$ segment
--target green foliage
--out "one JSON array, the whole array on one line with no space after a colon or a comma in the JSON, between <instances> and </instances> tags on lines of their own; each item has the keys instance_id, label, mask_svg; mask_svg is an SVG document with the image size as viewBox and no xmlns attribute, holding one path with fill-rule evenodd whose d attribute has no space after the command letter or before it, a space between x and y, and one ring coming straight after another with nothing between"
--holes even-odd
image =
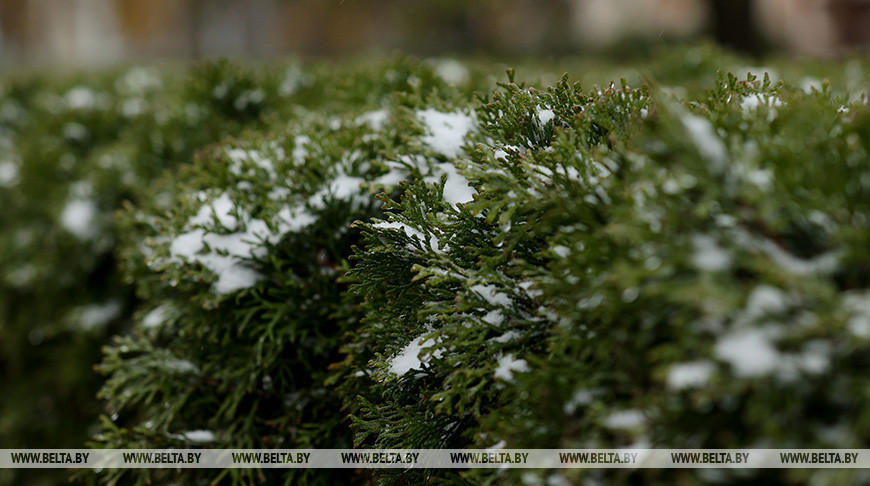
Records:
<instances>
[{"instance_id":1,"label":"green foliage","mask_svg":"<svg viewBox=\"0 0 870 486\"><path fill-rule=\"evenodd\" d=\"M52 401L91 390L92 378L79 368L57 371L74 358L93 363L95 347L115 333L99 364L107 413L92 440L93 447L380 448L609 448L634 446L691 448L812 447L861 448L869 438L864 367L870 333L868 206L870 115L856 80L740 75L741 62L703 46L665 52L640 68L665 84L628 81L586 88L566 75L549 87L491 80L473 68L456 87L439 77L439 62L406 59L347 66L293 64L283 70L245 70L226 63L204 65L187 75L143 79L141 70L80 87L21 82L6 89L0 110L0 139L15 160L14 182L0 188L2 273L2 378L20 398L35 392L29 376L53 384ZM336 471L204 470L122 470L79 474L82 481L107 484L304 483L454 484L677 483L735 482L752 479L781 483L833 484L862 478L861 473L814 470L753 471L607 470ZM25 412L4 401L0 438L14 445L76 446L84 431L71 428L64 444L52 443L51 422L36 426L37 409L19 427L10 425ZM63 224L63 212L89 201L95 209L89 225ZM64 412L74 420L91 420L87 405ZM41 441L25 442L22 433L43 430ZM36 362L44 374L22 370Z\"/></svg>"}]
</instances>

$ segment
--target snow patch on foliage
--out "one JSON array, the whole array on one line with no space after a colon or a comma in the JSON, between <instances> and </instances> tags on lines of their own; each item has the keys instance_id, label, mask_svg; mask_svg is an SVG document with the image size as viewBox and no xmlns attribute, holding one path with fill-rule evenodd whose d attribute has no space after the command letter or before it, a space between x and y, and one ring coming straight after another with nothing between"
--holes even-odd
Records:
<instances>
[{"instance_id":1,"label":"snow patch on foliage","mask_svg":"<svg viewBox=\"0 0 870 486\"><path fill-rule=\"evenodd\" d=\"M602 389L581 389L576 391L569 400L564 403L563 410L566 414L571 415L580 407L593 403L602 393Z\"/></svg>"},{"instance_id":2,"label":"snow patch on foliage","mask_svg":"<svg viewBox=\"0 0 870 486\"><path fill-rule=\"evenodd\" d=\"M741 101L740 106L746 116L762 107L768 108L767 121L773 121L777 114L776 108L783 105L783 101L774 95L757 93L759 94L756 94L744 96Z\"/></svg>"},{"instance_id":3,"label":"snow patch on foliage","mask_svg":"<svg viewBox=\"0 0 870 486\"><path fill-rule=\"evenodd\" d=\"M17 184L19 177L19 167L16 162L9 160L0 161L0 187L12 187Z\"/></svg>"},{"instance_id":4,"label":"snow patch on foliage","mask_svg":"<svg viewBox=\"0 0 870 486\"><path fill-rule=\"evenodd\" d=\"M521 332L514 330L510 330L499 336L490 339L490 341L498 343L507 343L517 339L521 336ZM489 313L491 314L493 312L499 312L497 311L493 311ZM501 316L503 320L503 316Z\"/></svg>"},{"instance_id":5,"label":"snow patch on foliage","mask_svg":"<svg viewBox=\"0 0 870 486\"><path fill-rule=\"evenodd\" d=\"M110 103L109 97L104 93L99 93L86 86L76 86L69 90L64 97L64 102L67 108L71 110L85 110L102 109L107 108Z\"/></svg>"},{"instance_id":6,"label":"snow patch on foliage","mask_svg":"<svg viewBox=\"0 0 870 486\"><path fill-rule=\"evenodd\" d=\"M238 220L235 214L235 204L227 193L223 193L217 198L210 202L203 204L195 216L188 221L188 226L208 226L215 218L223 228L230 230L235 230L238 226ZM199 197L204 198L208 197L202 192Z\"/></svg>"},{"instance_id":7,"label":"snow patch on foliage","mask_svg":"<svg viewBox=\"0 0 870 486\"><path fill-rule=\"evenodd\" d=\"M758 243L762 250L771 260L788 273L799 276L805 276L821 274L828 274L836 270L839 263L839 253L835 252L831 252L819 255L811 259L802 259L791 254L773 242L767 239L762 239Z\"/></svg>"},{"instance_id":8,"label":"snow patch on foliage","mask_svg":"<svg viewBox=\"0 0 870 486\"><path fill-rule=\"evenodd\" d=\"M781 313L787 310L792 300L781 290L775 287L766 284L762 284L755 287L748 297L744 311L744 315L750 319L755 319L770 314L774 314Z\"/></svg>"},{"instance_id":9,"label":"snow patch on foliage","mask_svg":"<svg viewBox=\"0 0 870 486\"><path fill-rule=\"evenodd\" d=\"M446 59L439 59L433 62L433 67L435 74L443 80L447 84L451 86L457 86L465 84L470 79L470 74L467 68L460 62L454 59L444 58Z\"/></svg>"},{"instance_id":10,"label":"snow patch on foliage","mask_svg":"<svg viewBox=\"0 0 870 486\"><path fill-rule=\"evenodd\" d=\"M730 267L732 260L731 254L726 250L720 247L717 242L713 237L706 235L695 235L692 239L693 250L692 260L693 264L699 269L703 271L714 272L723 271Z\"/></svg>"},{"instance_id":11,"label":"snow patch on foliage","mask_svg":"<svg viewBox=\"0 0 870 486\"><path fill-rule=\"evenodd\" d=\"M505 293L499 292L499 288L493 285L486 285L478 284L470 287L470 290L481 296L488 303L493 306L502 306L509 307L511 304L511 300Z\"/></svg>"},{"instance_id":12,"label":"snow patch on foliage","mask_svg":"<svg viewBox=\"0 0 870 486\"><path fill-rule=\"evenodd\" d=\"M507 381L512 381L514 372L526 372L530 371L527 361L523 359L517 359L511 354L506 355L500 355L498 359L497 366L494 373L495 378Z\"/></svg>"},{"instance_id":13,"label":"snow patch on foliage","mask_svg":"<svg viewBox=\"0 0 870 486\"><path fill-rule=\"evenodd\" d=\"M175 438L189 442L200 444L204 443L215 442L215 435L212 431L206 430L193 430L174 435Z\"/></svg>"},{"instance_id":14,"label":"snow patch on foliage","mask_svg":"<svg viewBox=\"0 0 870 486\"><path fill-rule=\"evenodd\" d=\"M848 328L851 333L857 337L862 338L870 338L870 291L854 292L847 294L844 298L843 303L846 310L851 316L848 321Z\"/></svg>"},{"instance_id":15,"label":"snow patch on foliage","mask_svg":"<svg viewBox=\"0 0 870 486\"><path fill-rule=\"evenodd\" d=\"M640 410L633 409L614 412L605 418L604 422L605 426L611 429L628 430L639 428L646 423L646 418Z\"/></svg>"},{"instance_id":16,"label":"snow patch on foliage","mask_svg":"<svg viewBox=\"0 0 870 486\"><path fill-rule=\"evenodd\" d=\"M716 133L710 121L702 117L689 114L683 114L682 121L688 133L698 150L700 154L710 162L713 170L718 173L724 171L727 161L727 153L726 148L722 140Z\"/></svg>"},{"instance_id":17,"label":"snow patch on foliage","mask_svg":"<svg viewBox=\"0 0 870 486\"><path fill-rule=\"evenodd\" d=\"M555 117L555 114L553 110L546 108L538 108L537 112L537 116L542 126L546 125L552 121Z\"/></svg>"},{"instance_id":18,"label":"snow patch on foliage","mask_svg":"<svg viewBox=\"0 0 870 486\"><path fill-rule=\"evenodd\" d=\"M171 306L164 304L153 309L144 316L142 320L142 325L149 330L160 326L169 319L171 312Z\"/></svg>"},{"instance_id":19,"label":"snow patch on foliage","mask_svg":"<svg viewBox=\"0 0 870 486\"><path fill-rule=\"evenodd\" d=\"M350 201L356 209L370 203L371 199L369 195L361 191L361 187L367 181L360 177L350 176L342 172L340 172L332 179L319 191L309 199L309 206L316 209L324 209L328 200L333 199Z\"/></svg>"},{"instance_id":20,"label":"snow patch on foliage","mask_svg":"<svg viewBox=\"0 0 870 486\"><path fill-rule=\"evenodd\" d=\"M355 120L358 125L368 125L368 127L375 131L381 131L386 126L390 119L390 112L385 109L380 109L364 113Z\"/></svg>"},{"instance_id":21,"label":"snow patch on foliage","mask_svg":"<svg viewBox=\"0 0 870 486\"><path fill-rule=\"evenodd\" d=\"M267 173L270 180L277 179L277 174L272 160L264 155L261 151L252 149L229 148L225 151L231 162L229 168L230 172L238 176L251 176L251 168L258 168L263 170ZM280 147L276 147L276 151L280 156L283 151Z\"/></svg>"},{"instance_id":22,"label":"snow patch on foliage","mask_svg":"<svg viewBox=\"0 0 870 486\"><path fill-rule=\"evenodd\" d=\"M806 276L830 274L836 270L840 261L840 252L836 250L815 256L809 259L802 259L792 254L770 239L759 237L740 227L733 227L732 232L735 242L748 249L761 252L775 264L788 273L798 276ZM733 217L729 217L727 226L733 226Z\"/></svg>"},{"instance_id":23,"label":"snow patch on foliage","mask_svg":"<svg viewBox=\"0 0 870 486\"><path fill-rule=\"evenodd\" d=\"M293 163L297 166L303 165L308 154L307 145L311 143L310 137L303 135L299 135L294 140L294 146L291 152L291 156Z\"/></svg>"},{"instance_id":24,"label":"snow patch on foliage","mask_svg":"<svg viewBox=\"0 0 870 486\"><path fill-rule=\"evenodd\" d=\"M492 310L482 317L482 320L490 325L497 326L501 325L504 321L504 315L498 310Z\"/></svg>"},{"instance_id":25,"label":"snow patch on foliage","mask_svg":"<svg viewBox=\"0 0 870 486\"><path fill-rule=\"evenodd\" d=\"M408 237L413 239L415 237L424 242L428 241L429 245L433 251L439 254L442 254L449 249L448 245L442 243L436 235L432 234L427 239L424 233L404 223L393 221L388 222L381 222L373 224L373 227L381 229L394 229L403 231Z\"/></svg>"},{"instance_id":26,"label":"snow patch on foliage","mask_svg":"<svg viewBox=\"0 0 870 486\"><path fill-rule=\"evenodd\" d=\"M401 352L392 359L389 366L389 370L400 377L410 370L418 370L433 357L437 359L443 354L443 350L438 349L431 353L427 353L421 357L421 353L424 348L437 345L440 340L436 338L427 337L431 332L427 332L421 336L412 340Z\"/></svg>"},{"instance_id":27,"label":"snow patch on foliage","mask_svg":"<svg viewBox=\"0 0 870 486\"><path fill-rule=\"evenodd\" d=\"M96 205L92 200L83 198L75 198L68 201L61 213L60 218L60 223L62 227L79 239L85 241L94 239L98 233L97 228L95 223L98 212Z\"/></svg>"},{"instance_id":28,"label":"snow patch on foliage","mask_svg":"<svg viewBox=\"0 0 870 486\"><path fill-rule=\"evenodd\" d=\"M668 387L678 390L696 387L702 387L707 384L715 369L714 365L708 361L695 361L672 365L668 372L667 381Z\"/></svg>"},{"instance_id":29,"label":"snow patch on foliage","mask_svg":"<svg viewBox=\"0 0 870 486\"><path fill-rule=\"evenodd\" d=\"M476 193L475 189L471 187L467 179L459 173L456 167L451 163L443 163L439 165L440 170L447 174L447 178L443 190L443 200L457 208L459 204L463 204L472 201L473 197Z\"/></svg>"},{"instance_id":30,"label":"snow patch on foliage","mask_svg":"<svg viewBox=\"0 0 870 486\"><path fill-rule=\"evenodd\" d=\"M435 151L447 157L455 157L463 155L462 147L465 142L466 135L476 127L476 120L475 116L461 111L451 112L442 112L431 108L424 110L418 110L416 114L418 119L423 123L426 133L422 138L423 143Z\"/></svg>"},{"instance_id":31,"label":"snow patch on foliage","mask_svg":"<svg viewBox=\"0 0 870 486\"><path fill-rule=\"evenodd\" d=\"M120 302L116 301L111 301L99 304L92 304L78 308L78 321L82 329L90 330L103 328L116 318L121 315L122 307Z\"/></svg>"},{"instance_id":32,"label":"snow patch on foliage","mask_svg":"<svg viewBox=\"0 0 870 486\"><path fill-rule=\"evenodd\" d=\"M759 329L741 329L720 337L714 347L714 351L717 357L731 366L737 376L742 377L755 377L769 374L777 368L780 356L767 335Z\"/></svg>"},{"instance_id":33,"label":"snow patch on foliage","mask_svg":"<svg viewBox=\"0 0 870 486\"><path fill-rule=\"evenodd\" d=\"M215 292L222 295L255 285L262 277L259 273L245 264L242 259L264 256L266 251L264 244L275 243L287 232L300 230L314 222L316 218L304 209L282 208L275 219L276 231L271 230L264 220L249 217L247 213L237 206L227 193L223 193L211 202L205 202L194 217L188 221L187 228L194 228L175 237L169 247L172 260L178 262L186 261L199 263L212 272L217 278L213 286ZM233 233L213 232L211 229L214 217L220 225L219 230L229 230Z\"/></svg>"},{"instance_id":34,"label":"snow patch on foliage","mask_svg":"<svg viewBox=\"0 0 870 486\"><path fill-rule=\"evenodd\" d=\"M190 373L195 374L200 372L200 368L190 361L188 360L177 358L170 358L161 363L161 364L164 369L175 373Z\"/></svg>"},{"instance_id":35,"label":"snow patch on foliage","mask_svg":"<svg viewBox=\"0 0 870 486\"><path fill-rule=\"evenodd\" d=\"M784 381L794 381L800 373L817 374L825 372L830 366L831 345L827 342L819 340L806 343L800 353L782 353L772 343L772 336L776 332L769 329L749 328L734 330L719 339L713 349L718 358L730 365L737 377L750 378L774 375Z\"/></svg>"}]
</instances>

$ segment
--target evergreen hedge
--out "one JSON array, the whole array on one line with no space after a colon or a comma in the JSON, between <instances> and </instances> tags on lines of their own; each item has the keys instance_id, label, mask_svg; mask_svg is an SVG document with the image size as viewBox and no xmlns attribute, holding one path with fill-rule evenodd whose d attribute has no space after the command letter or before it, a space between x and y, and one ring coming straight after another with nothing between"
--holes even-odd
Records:
<instances>
[{"instance_id":1,"label":"evergreen hedge","mask_svg":"<svg viewBox=\"0 0 870 486\"><path fill-rule=\"evenodd\" d=\"M146 170L171 168L161 176L144 175L124 194L111 184L97 186L107 209L130 200L119 213L104 216L112 238L101 251L120 263L121 275L106 270L113 284L86 286L87 300L67 299L71 307L117 291L125 298L113 318L135 322L103 350L101 396L108 406L95 447L346 448L523 448L668 447L677 448L862 448L869 437L863 362L870 348L870 267L868 205L870 121L862 63L850 63L845 77L827 70L834 83L796 75L791 83L768 76L715 74L716 67L739 69L741 61L704 48L665 54L647 67L650 83L621 82L586 89L566 76L548 88L516 82L512 70L498 86L481 69L404 59L362 67L293 66L289 76L243 74L227 64L207 66L190 78L178 113L204 113L186 128L166 127L166 135L197 141L165 157L135 137L109 136L108 151L123 145ZM97 483L303 482L525 484L740 482L752 478L774 482L831 484L867 479L855 470L574 470L556 472L512 470L418 471L128 470L79 475ZM74 253L56 253L45 275L59 274ZM65 289L57 278L31 289ZM80 174L100 178L96 162ZM787 74L808 69L785 64Z\"/></svg>"}]
</instances>

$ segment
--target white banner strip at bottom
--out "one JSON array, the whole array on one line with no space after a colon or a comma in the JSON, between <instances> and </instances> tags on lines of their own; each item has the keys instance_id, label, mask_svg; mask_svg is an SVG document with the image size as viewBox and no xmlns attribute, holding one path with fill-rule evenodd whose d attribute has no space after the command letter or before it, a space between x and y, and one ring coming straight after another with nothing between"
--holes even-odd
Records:
<instances>
[{"instance_id":1,"label":"white banner strip at bottom","mask_svg":"<svg viewBox=\"0 0 870 486\"><path fill-rule=\"evenodd\" d=\"M451 468L461 469L484 468L603 468L607 469L676 468L870 468L870 449L454 449L210 449L0 449L0 468L72 468L101 469L124 468L256 468L271 469L294 468L404 468L436 469Z\"/></svg>"}]
</instances>

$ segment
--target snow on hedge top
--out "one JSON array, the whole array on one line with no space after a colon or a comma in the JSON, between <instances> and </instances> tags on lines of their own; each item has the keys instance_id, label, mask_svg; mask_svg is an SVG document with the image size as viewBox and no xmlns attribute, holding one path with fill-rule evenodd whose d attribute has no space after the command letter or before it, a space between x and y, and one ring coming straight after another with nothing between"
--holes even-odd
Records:
<instances>
[{"instance_id":1,"label":"snow on hedge top","mask_svg":"<svg viewBox=\"0 0 870 486\"><path fill-rule=\"evenodd\" d=\"M411 370L418 370L432 357L439 358L443 353L442 349L436 350L430 354L426 354L421 360L420 356L423 348L436 345L439 341L427 338L428 333L414 339L397 355L392 359L389 366L389 370L399 376L400 376Z\"/></svg>"},{"instance_id":2,"label":"snow on hedge top","mask_svg":"<svg viewBox=\"0 0 870 486\"><path fill-rule=\"evenodd\" d=\"M725 170L728 158L726 148L721 138L717 135L713 126L707 119L695 115L685 114L682 119L684 125L691 138L695 144L700 154L709 161L714 172L720 173Z\"/></svg>"},{"instance_id":3,"label":"snow on hedge top","mask_svg":"<svg viewBox=\"0 0 870 486\"><path fill-rule=\"evenodd\" d=\"M67 203L60 216L60 222L61 226L81 240L93 240L97 235L97 230L95 225L95 221L98 211L96 205L90 199L80 198L74 198Z\"/></svg>"},{"instance_id":4,"label":"snow on hedge top","mask_svg":"<svg viewBox=\"0 0 870 486\"><path fill-rule=\"evenodd\" d=\"M448 157L455 157L463 155L462 148L466 135L476 127L476 118L472 115L461 111L451 112L442 112L434 109L418 110L416 115L424 124L427 132L422 139L425 145L439 153Z\"/></svg>"},{"instance_id":5,"label":"snow on hedge top","mask_svg":"<svg viewBox=\"0 0 870 486\"><path fill-rule=\"evenodd\" d=\"M215 292L221 295L252 286L260 280L260 274L245 263L243 259L264 256L266 251L264 244L275 243L287 232L296 231L312 223L316 219L304 209L284 207L279 212L275 222L276 230L271 230L265 220L250 217L243 209L238 207L226 192L211 201L205 201L197 213L187 223L188 231L176 236L169 246L172 261L180 262L186 261L199 263L217 276L213 286ZM217 226L213 225L214 219L218 222Z\"/></svg>"}]
</instances>

